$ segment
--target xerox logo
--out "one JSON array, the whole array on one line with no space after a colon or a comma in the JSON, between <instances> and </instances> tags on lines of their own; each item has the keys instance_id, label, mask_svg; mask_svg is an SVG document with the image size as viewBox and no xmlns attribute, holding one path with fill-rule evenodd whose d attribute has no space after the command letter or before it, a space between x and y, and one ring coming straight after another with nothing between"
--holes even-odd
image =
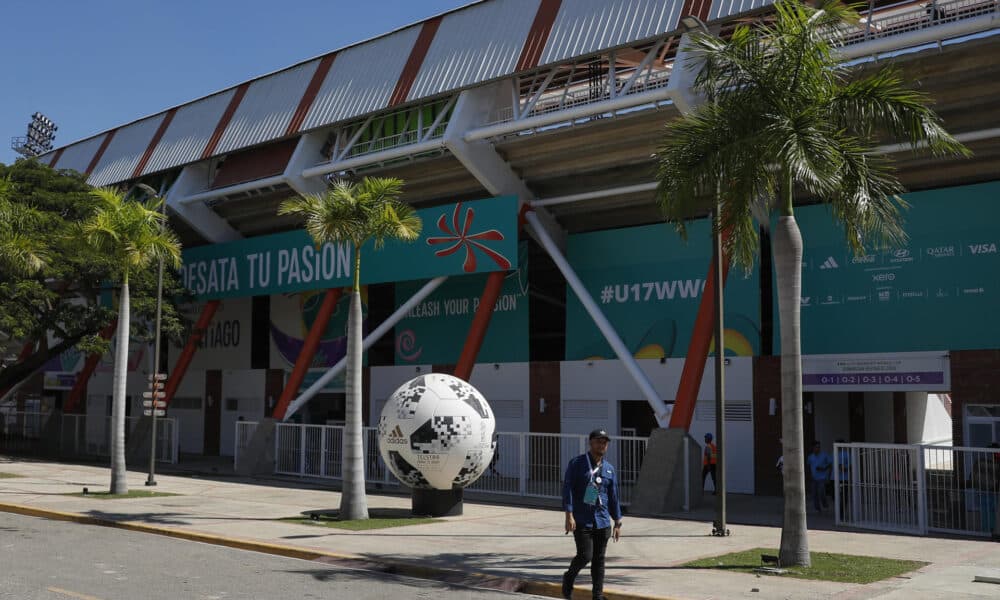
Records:
<instances>
[{"instance_id":1,"label":"xerox logo","mask_svg":"<svg viewBox=\"0 0 1000 600\"><path fill-rule=\"evenodd\" d=\"M831 269L835 269L839 268L839 265L835 259L831 255L818 267L822 270Z\"/></svg>"},{"instance_id":2,"label":"xerox logo","mask_svg":"<svg viewBox=\"0 0 1000 600\"><path fill-rule=\"evenodd\" d=\"M995 243L982 243L980 244L970 244L969 247L970 251L973 255L992 254L997 254L997 247Z\"/></svg>"},{"instance_id":3,"label":"xerox logo","mask_svg":"<svg viewBox=\"0 0 1000 600\"><path fill-rule=\"evenodd\" d=\"M393 430L386 436L386 444L401 444L405 445L407 441L401 430L399 425L397 424Z\"/></svg>"},{"instance_id":4,"label":"xerox logo","mask_svg":"<svg viewBox=\"0 0 1000 600\"><path fill-rule=\"evenodd\" d=\"M956 256L956 248L952 245L944 246L930 247L926 249L926 255L937 258L952 257Z\"/></svg>"}]
</instances>

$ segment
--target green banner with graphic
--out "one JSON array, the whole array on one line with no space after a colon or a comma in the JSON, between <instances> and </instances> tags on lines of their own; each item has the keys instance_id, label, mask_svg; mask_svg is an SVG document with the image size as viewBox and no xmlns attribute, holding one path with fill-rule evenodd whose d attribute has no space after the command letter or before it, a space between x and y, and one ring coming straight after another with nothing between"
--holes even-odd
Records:
<instances>
[{"instance_id":1,"label":"green banner with graphic","mask_svg":"<svg viewBox=\"0 0 1000 600\"><path fill-rule=\"evenodd\" d=\"M1000 342L1000 320L996 315L1000 297L1000 182L910 193L904 196L911 208L904 214L909 243L903 247L854 257L846 247L843 228L835 223L827 206L813 206L797 209L796 218L802 233L804 247L801 313L803 354L815 354L996 348Z\"/></svg>"},{"instance_id":2,"label":"green banner with graphic","mask_svg":"<svg viewBox=\"0 0 1000 600\"><path fill-rule=\"evenodd\" d=\"M416 306L395 327L396 365L415 364L453 364L457 362L467 336L488 276L483 274L454 277L444 283L422 302ZM507 274L499 297L495 305L487 333L477 357L477 362L521 362L529 360L529 328L527 243L520 243L518 268ZM403 305L425 283L425 281L396 283L396 307Z\"/></svg>"},{"instance_id":3,"label":"green banner with graphic","mask_svg":"<svg viewBox=\"0 0 1000 600\"><path fill-rule=\"evenodd\" d=\"M387 241L383 249L375 251L371 242L362 248L362 283L377 283L425 279L439 276L504 271L517 267L518 201L516 197L499 197L475 202L462 202L416 211L423 221L423 231L420 239L411 243ZM181 273L184 284L201 300L304 291L350 285L354 261L353 248L344 244L327 244L317 247L303 229L267 236L261 236L232 242L197 247L184 251Z\"/></svg>"},{"instance_id":4,"label":"green banner with graphic","mask_svg":"<svg viewBox=\"0 0 1000 600\"><path fill-rule=\"evenodd\" d=\"M637 358L663 358L685 356L710 267L712 245L708 221L701 220L690 224L688 241L684 242L670 225L662 224L573 235L569 236L567 252L569 261L592 297L622 338L629 351ZM758 352L760 343L758 278L756 270L747 277L735 270L730 274L725 293L725 345L727 355L749 356ZM566 360L616 359L615 354L572 290L567 285L566 332Z\"/></svg>"}]
</instances>

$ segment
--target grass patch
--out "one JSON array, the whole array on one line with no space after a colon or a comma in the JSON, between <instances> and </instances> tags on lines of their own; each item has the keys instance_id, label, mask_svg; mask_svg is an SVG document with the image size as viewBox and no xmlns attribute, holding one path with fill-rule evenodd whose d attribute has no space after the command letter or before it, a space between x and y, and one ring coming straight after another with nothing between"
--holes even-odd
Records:
<instances>
[{"instance_id":1,"label":"grass patch","mask_svg":"<svg viewBox=\"0 0 1000 600\"><path fill-rule=\"evenodd\" d=\"M369 511L369 519L340 521L338 511L307 513L303 516L280 519L281 521L355 531L370 530L440 522L444 519L412 516L406 509L374 509Z\"/></svg>"},{"instance_id":2,"label":"grass patch","mask_svg":"<svg viewBox=\"0 0 1000 600\"><path fill-rule=\"evenodd\" d=\"M786 567L785 576L803 579L865 584L882 580L916 570L930 563L925 562L819 552L811 552L812 563L811 567ZM709 569L717 569L749 573L756 573L761 566L761 554L777 555L778 551L774 549L753 548L754 549L701 559L684 564L684 568Z\"/></svg>"},{"instance_id":3,"label":"grass patch","mask_svg":"<svg viewBox=\"0 0 1000 600\"><path fill-rule=\"evenodd\" d=\"M0 479L5 479L20 478L23 476L16 474L10 473L0 472Z\"/></svg>"},{"instance_id":4,"label":"grass patch","mask_svg":"<svg viewBox=\"0 0 1000 600\"><path fill-rule=\"evenodd\" d=\"M130 490L125 494L112 494L108 491L89 491L86 495L81 492L68 494L66 495L81 497L108 500L113 499L136 498L162 497L169 496L177 496L178 494L146 490Z\"/></svg>"}]
</instances>

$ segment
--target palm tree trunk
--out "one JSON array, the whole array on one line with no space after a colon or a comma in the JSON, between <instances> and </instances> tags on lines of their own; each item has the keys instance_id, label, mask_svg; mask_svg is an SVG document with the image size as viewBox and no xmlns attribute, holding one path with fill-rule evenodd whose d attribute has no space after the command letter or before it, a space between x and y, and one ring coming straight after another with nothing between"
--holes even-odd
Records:
<instances>
[{"instance_id":1,"label":"palm tree trunk","mask_svg":"<svg viewBox=\"0 0 1000 600\"><path fill-rule=\"evenodd\" d=\"M346 409L343 448L343 484L340 511L340 520L368 519L367 501L365 491L363 429L362 418L362 312L359 278L360 274L360 248L356 246L354 283L352 291L348 324L348 331L346 379Z\"/></svg>"},{"instance_id":2,"label":"palm tree trunk","mask_svg":"<svg viewBox=\"0 0 1000 600\"><path fill-rule=\"evenodd\" d=\"M111 477L110 494L126 494L128 490L126 476L125 447L125 405L130 322L129 324L130 307L128 279L126 274L123 280L121 291L113 375L112 423L111 450Z\"/></svg>"},{"instance_id":3,"label":"palm tree trunk","mask_svg":"<svg viewBox=\"0 0 1000 600\"><path fill-rule=\"evenodd\" d=\"M784 514L779 557L781 566L810 565L807 531L804 467L802 389L800 329L801 278L803 247L801 234L793 215L787 214L780 217L772 239L778 294L781 340L782 420ZM788 205L785 212L792 213Z\"/></svg>"}]
</instances>

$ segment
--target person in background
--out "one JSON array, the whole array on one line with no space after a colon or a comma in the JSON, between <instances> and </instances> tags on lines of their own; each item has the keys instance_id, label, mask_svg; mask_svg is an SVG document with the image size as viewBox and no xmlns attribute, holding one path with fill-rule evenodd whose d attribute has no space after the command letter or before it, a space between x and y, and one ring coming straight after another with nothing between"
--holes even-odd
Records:
<instances>
[{"instance_id":1,"label":"person in background","mask_svg":"<svg viewBox=\"0 0 1000 600\"><path fill-rule=\"evenodd\" d=\"M813 445L813 451L807 458L807 465L809 468L812 479L812 491L814 507L819 514L828 507L826 492L826 485L829 480L832 469L832 459L827 453L823 452L819 441L815 441Z\"/></svg>"},{"instance_id":2,"label":"person in background","mask_svg":"<svg viewBox=\"0 0 1000 600\"><path fill-rule=\"evenodd\" d=\"M716 446L713 442L713 435L707 432L704 437L705 444L703 456L703 468L702 475L704 487L707 476L710 474L713 482L713 494L715 494L717 489L716 471L718 451Z\"/></svg>"},{"instance_id":3,"label":"person in background","mask_svg":"<svg viewBox=\"0 0 1000 600\"><path fill-rule=\"evenodd\" d=\"M617 475L613 466L604 458L610 441L608 433L603 429L596 429L589 434L589 451L570 460L564 479L563 492L563 503L565 514L565 533L573 533L577 552L562 579L562 597L571 598L575 578L587 563L591 562L592 594L594 600L604 599L603 590L605 567L605 553L609 539L619 541L622 516L619 500Z\"/></svg>"}]
</instances>

